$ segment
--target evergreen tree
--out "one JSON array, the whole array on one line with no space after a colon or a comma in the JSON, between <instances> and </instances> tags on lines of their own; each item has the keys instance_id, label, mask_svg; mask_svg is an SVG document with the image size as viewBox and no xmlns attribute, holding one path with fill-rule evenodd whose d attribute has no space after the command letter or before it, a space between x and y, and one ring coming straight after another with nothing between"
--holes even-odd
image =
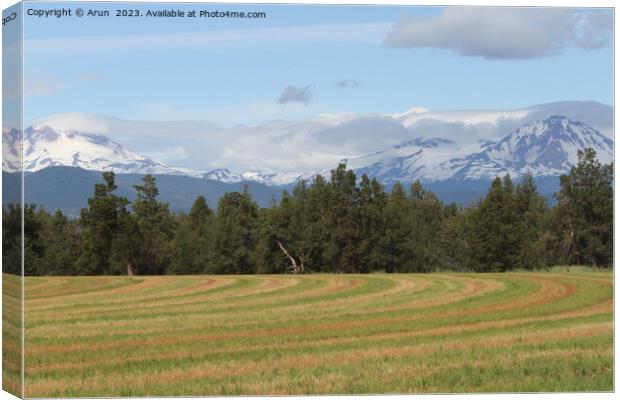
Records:
<instances>
[{"instance_id":1,"label":"evergreen tree","mask_svg":"<svg viewBox=\"0 0 620 400\"><path fill-rule=\"evenodd\" d=\"M404 188L398 181L394 185L387 199L383 214L385 230L381 240L381 254L384 270L387 272L409 272L415 269L411 262L414 256L413 252L412 235L413 226L411 223L413 210Z\"/></svg>"},{"instance_id":2,"label":"evergreen tree","mask_svg":"<svg viewBox=\"0 0 620 400\"><path fill-rule=\"evenodd\" d=\"M503 180L497 177L492 183L486 198L482 200L478 209L472 217L472 222L469 228L469 259L474 270L490 272L497 271L505 271L516 266L519 250L519 244L516 227L518 220L514 198L514 187L510 178L507 174Z\"/></svg>"},{"instance_id":3,"label":"evergreen tree","mask_svg":"<svg viewBox=\"0 0 620 400\"><path fill-rule=\"evenodd\" d=\"M40 264L45 252L44 244L41 237L42 225L40 220L37 216L35 204L26 204L23 209L23 237L22 234L22 206L14 204L8 204L6 208L3 207L3 240L2 244L3 252L3 272L14 274L21 275L22 271L22 236L23 238L23 249L24 275L35 275L40 274L44 266Z\"/></svg>"},{"instance_id":4,"label":"evergreen tree","mask_svg":"<svg viewBox=\"0 0 620 400\"><path fill-rule=\"evenodd\" d=\"M340 164L337 168L331 172L331 193L328 212L331 236L330 240L332 245L325 255L332 266L332 270L339 272L350 273L357 271L360 257L359 250L359 244L361 240L358 224L358 219L359 190L356 185L356 177L352 170L347 171L345 164Z\"/></svg>"},{"instance_id":5,"label":"evergreen tree","mask_svg":"<svg viewBox=\"0 0 620 400\"><path fill-rule=\"evenodd\" d=\"M132 205L133 211L133 218L124 218L125 227L133 238L139 237L139 240L128 240L139 248L135 273L156 275L165 273L170 263L175 225L168 208L168 204L159 202L157 198L159 191L156 185L156 178L148 174L143 177L143 184L134 186L137 196Z\"/></svg>"},{"instance_id":6,"label":"evergreen tree","mask_svg":"<svg viewBox=\"0 0 620 400\"><path fill-rule=\"evenodd\" d=\"M569 174L560 176L560 190L556 195L558 202L554 216L554 236L559 245L560 253L557 258L560 263L585 264L600 266L613 265L613 164L603 165L597 160L595 151L589 148L584 151L578 151L579 162L571 170Z\"/></svg>"},{"instance_id":7,"label":"evergreen tree","mask_svg":"<svg viewBox=\"0 0 620 400\"><path fill-rule=\"evenodd\" d=\"M413 226L410 241L412 245L412 251L413 259L411 260L412 270L416 272L424 272L436 267L440 264L439 239L443 216L443 205L435 195L431 192L424 190L420 182L416 181L411 187L410 196L412 207L411 223Z\"/></svg>"},{"instance_id":8,"label":"evergreen tree","mask_svg":"<svg viewBox=\"0 0 620 400\"><path fill-rule=\"evenodd\" d=\"M338 247L332 240L332 230L335 226L334 216L330 209L333 196L333 192L332 187L321 175L317 175L310 186L307 195L307 205L305 209L307 225L304 231L307 259L306 262L307 266L306 271L311 270L317 272L332 272L336 270L334 266L336 263L335 259L338 255Z\"/></svg>"},{"instance_id":9,"label":"evergreen tree","mask_svg":"<svg viewBox=\"0 0 620 400\"><path fill-rule=\"evenodd\" d=\"M66 217L59 209L52 215L41 209L38 214L43 224L43 238L45 250L45 254L41 261L43 268L40 274L51 275L77 275L76 264L80 254L81 245L77 222Z\"/></svg>"},{"instance_id":10,"label":"evergreen tree","mask_svg":"<svg viewBox=\"0 0 620 400\"><path fill-rule=\"evenodd\" d=\"M204 196L199 196L195 201L188 215L183 215L179 216L174 241L174 246L170 268L168 269L167 273L172 274L199 274L210 270L211 258L210 248L214 219L213 213L207 204Z\"/></svg>"},{"instance_id":11,"label":"evergreen tree","mask_svg":"<svg viewBox=\"0 0 620 400\"><path fill-rule=\"evenodd\" d=\"M437 250L440 254L439 258L439 262L442 268L454 271L467 271L471 266L467 257L470 252L467 237L470 227L472 216L477 210L473 207L468 207L461 211L456 204L451 204L444 209L444 217L441 223L439 237L437 241Z\"/></svg>"},{"instance_id":12,"label":"evergreen tree","mask_svg":"<svg viewBox=\"0 0 620 400\"><path fill-rule=\"evenodd\" d=\"M369 272L379 270L385 268L385 260L381 252L381 238L384 233L384 225L383 214L387 199L383 186L375 179L370 180L365 173L361 178L359 197L359 210L358 214L359 234L360 238L358 252L359 250L359 264L357 268L359 272Z\"/></svg>"},{"instance_id":13,"label":"evergreen tree","mask_svg":"<svg viewBox=\"0 0 620 400\"><path fill-rule=\"evenodd\" d=\"M281 273L286 273L289 269L289 264L283 255L278 243L281 239L280 224L280 210L274 200L272 207L259 210L259 235L257 255L257 272L262 274Z\"/></svg>"},{"instance_id":14,"label":"evergreen tree","mask_svg":"<svg viewBox=\"0 0 620 400\"><path fill-rule=\"evenodd\" d=\"M307 197L307 191L304 181L299 181L294 190L293 197L284 191L279 207L270 214L271 231L268 239L274 242L269 245L274 252L275 263L272 269L280 269L282 265L278 258L285 261L285 271L297 273L301 273L305 272L307 258L305 240L306 219L305 208Z\"/></svg>"},{"instance_id":15,"label":"evergreen tree","mask_svg":"<svg viewBox=\"0 0 620 400\"><path fill-rule=\"evenodd\" d=\"M258 207L252 199L247 187L245 185L243 193L234 192L225 194L219 201L217 214L215 219L212 246L213 262L209 273L228 274L248 274L255 273L257 265L258 223Z\"/></svg>"},{"instance_id":16,"label":"evergreen tree","mask_svg":"<svg viewBox=\"0 0 620 400\"><path fill-rule=\"evenodd\" d=\"M77 262L77 273L84 275L119 274L123 272L121 266L114 263L114 245L122 234L122 217L128 213L126 206L130 203L127 199L112 194L117 188L115 181L115 173L105 171L102 175L104 183L95 184L94 196L88 199L88 208L81 210L80 223L83 228L82 250Z\"/></svg>"},{"instance_id":17,"label":"evergreen tree","mask_svg":"<svg viewBox=\"0 0 620 400\"><path fill-rule=\"evenodd\" d=\"M2 220L2 268L3 272L17 275L21 275L22 271L22 210L20 205L10 203L5 208L3 205Z\"/></svg>"},{"instance_id":18,"label":"evergreen tree","mask_svg":"<svg viewBox=\"0 0 620 400\"><path fill-rule=\"evenodd\" d=\"M533 178L530 174L526 174L516 188L515 195L515 203L518 225L516 231L518 237L519 249L516 258L516 266L529 269L541 267L545 262L540 245L540 240L543 230L543 225L548 209L546 200L538 194L535 182Z\"/></svg>"}]
</instances>

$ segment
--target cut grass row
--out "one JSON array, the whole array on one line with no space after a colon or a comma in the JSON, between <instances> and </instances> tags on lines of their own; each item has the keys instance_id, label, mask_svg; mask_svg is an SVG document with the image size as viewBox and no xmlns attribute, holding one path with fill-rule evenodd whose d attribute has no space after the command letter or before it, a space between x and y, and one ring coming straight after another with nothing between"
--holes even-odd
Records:
<instances>
[{"instance_id":1,"label":"cut grass row","mask_svg":"<svg viewBox=\"0 0 620 400\"><path fill-rule=\"evenodd\" d=\"M260 276L102 277L26 277L26 355L26 397L269 394L463 392L486 391L612 390L612 302L613 280L610 272L569 273L555 271L546 273Z\"/></svg>"}]
</instances>

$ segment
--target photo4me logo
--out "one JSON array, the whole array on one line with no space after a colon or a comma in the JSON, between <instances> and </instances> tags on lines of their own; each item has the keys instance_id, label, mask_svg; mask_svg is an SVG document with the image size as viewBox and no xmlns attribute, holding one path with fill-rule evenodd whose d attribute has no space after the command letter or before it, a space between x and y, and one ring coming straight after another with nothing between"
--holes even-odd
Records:
<instances>
[{"instance_id":1,"label":"photo4me logo","mask_svg":"<svg viewBox=\"0 0 620 400\"><path fill-rule=\"evenodd\" d=\"M17 15L17 14L15 11L7 16L2 18L2 25L3 27L8 23L16 19Z\"/></svg>"}]
</instances>

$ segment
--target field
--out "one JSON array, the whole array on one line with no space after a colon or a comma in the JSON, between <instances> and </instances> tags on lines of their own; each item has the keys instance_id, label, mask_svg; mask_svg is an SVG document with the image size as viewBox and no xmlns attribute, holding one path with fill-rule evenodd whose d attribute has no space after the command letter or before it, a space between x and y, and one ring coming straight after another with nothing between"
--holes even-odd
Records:
<instances>
[{"instance_id":1,"label":"field","mask_svg":"<svg viewBox=\"0 0 620 400\"><path fill-rule=\"evenodd\" d=\"M26 397L182 395L468 392L613 391L613 273L559 269L553 272L489 274L417 274L233 276L93 277L26 277L26 352L25 357Z\"/></svg>"}]
</instances>

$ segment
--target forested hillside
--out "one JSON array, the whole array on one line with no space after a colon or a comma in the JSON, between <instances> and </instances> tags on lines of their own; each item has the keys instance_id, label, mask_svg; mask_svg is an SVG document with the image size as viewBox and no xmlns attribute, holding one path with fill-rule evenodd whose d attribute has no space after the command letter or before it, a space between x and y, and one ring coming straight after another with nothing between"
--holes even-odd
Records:
<instances>
[{"instance_id":1,"label":"forested hillside","mask_svg":"<svg viewBox=\"0 0 620 400\"><path fill-rule=\"evenodd\" d=\"M53 213L33 205L25 205L25 271L26 275L183 274L229 274L339 272L421 272L441 270L464 271L505 271L517 268L533 269L555 264L612 265L613 258L613 165L600 165L593 150L579 151L579 161L568 174L561 176L556 206L551 207L538 192L532 176L527 176L517 185L507 176L495 178L483 200L465 207L442 203L435 194L416 181L408 188L397 182L388 193L379 182L364 175L359 179L342 164L332 171L329 181L319 175L311 182L300 181L291 193L284 193L278 204L275 199L269 207L259 208L247 189L221 196L216 211L209 208L204 196L199 196L188 214L171 212L168 204L160 201L156 180L152 175L145 175L142 184L134 186L137 195L133 202L116 194L115 173L105 172L78 219L70 219L60 211ZM10 204L3 209L3 271L20 274L20 223L22 211L18 205Z\"/></svg>"}]
</instances>

